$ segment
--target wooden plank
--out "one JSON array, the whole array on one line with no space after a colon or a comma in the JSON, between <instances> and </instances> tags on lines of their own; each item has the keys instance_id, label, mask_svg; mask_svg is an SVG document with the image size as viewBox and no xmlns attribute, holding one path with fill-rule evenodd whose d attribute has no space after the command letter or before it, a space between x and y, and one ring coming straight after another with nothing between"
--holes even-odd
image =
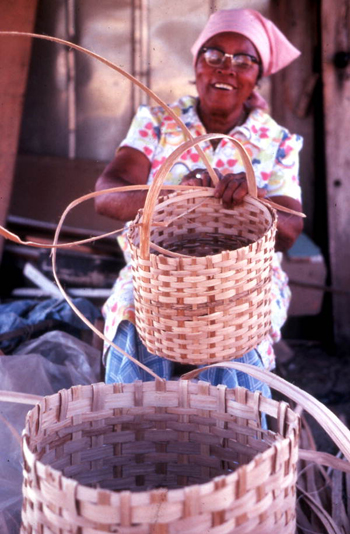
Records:
<instances>
[{"instance_id":1,"label":"wooden plank","mask_svg":"<svg viewBox=\"0 0 350 534\"><path fill-rule=\"evenodd\" d=\"M1 36L0 41L0 111L1 115L0 128L0 225L5 223L11 197L14 169L16 158L20 128L23 103L30 57L31 45L30 39ZM0 30L30 31L34 29L37 0L13 0L0 2ZM3 239L0 239L0 260L2 255L3 245Z\"/></svg>"},{"instance_id":2,"label":"wooden plank","mask_svg":"<svg viewBox=\"0 0 350 534\"><path fill-rule=\"evenodd\" d=\"M322 305L324 293L323 289L327 275L324 259L319 248L315 244L306 234L302 233L293 246L283 257L282 267L288 275L292 292L292 298L288 314L290 316L302 316L315 315L320 313Z\"/></svg>"},{"instance_id":3,"label":"wooden plank","mask_svg":"<svg viewBox=\"0 0 350 534\"><path fill-rule=\"evenodd\" d=\"M300 156L300 178L303 194L303 208L308 217L304 222L306 233L314 239L315 186L315 166L314 125L315 121L314 110L314 101L315 91L318 79L317 74L314 70L315 66L314 55L317 48L317 3L312 0L300 0L293 2L286 0L275 0L271 3L271 10L270 17L293 44L297 48L302 52L301 56L280 72L271 76L271 109L273 118L292 132L301 135L305 141Z\"/></svg>"},{"instance_id":4,"label":"wooden plank","mask_svg":"<svg viewBox=\"0 0 350 534\"><path fill-rule=\"evenodd\" d=\"M350 53L350 0L323 0L322 5L321 23L322 27L322 55L324 98L325 130L325 147L327 182L328 208L328 225L330 261L332 284L336 289L347 291L350 287L350 209L350 181L348 177L350 165L350 152L349 148L350 128L350 60L344 68L337 68L334 63L334 55L339 52ZM340 344L350 345L350 302L349 295L345 293L333 295L333 308L335 341Z\"/></svg>"},{"instance_id":5,"label":"wooden plank","mask_svg":"<svg viewBox=\"0 0 350 534\"><path fill-rule=\"evenodd\" d=\"M57 285L50 280L44 275L31 263L27 262L24 267L23 272L26 278L27 278L43 291L49 296L58 298L62 298L62 295Z\"/></svg>"}]
</instances>

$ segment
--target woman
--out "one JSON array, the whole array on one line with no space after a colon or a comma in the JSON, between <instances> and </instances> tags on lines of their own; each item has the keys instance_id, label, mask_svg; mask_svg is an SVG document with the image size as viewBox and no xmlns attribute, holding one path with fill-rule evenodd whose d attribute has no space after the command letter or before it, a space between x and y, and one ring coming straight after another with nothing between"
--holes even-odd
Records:
<instances>
[{"instance_id":1,"label":"woman","mask_svg":"<svg viewBox=\"0 0 350 534\"><path fill-rule=\"evenodd\" d=\"M241 142L251 157L257 180L259 196L273 197L273 202L301 212L301 195L298 177L298 156L303 140L280 126L266 113L266 103L254 90L261 76L273 74L298 57L300 52L294 48L273 23L254 10L225 10L214 13L192 47L198 97L185 96L171 106L195 137L210 132L230 134ZM158 168L177 146L185 141L182 131L163 108L142 106L136 114L126 138L121 144L114 158L97 181L96 189L101 190L113 187L151 183ZM171 378L174 365L169 361L150 354L139 340L134 324L134 314L131 270L125 239L119 239L126 256L127 265L121 272L111 296L104 307L106 336L127 352L141 361L162 377ZM202 148L221 179L215 190L215 195L222 200L225 207L241 202L247 192L244 170L237 152L226 139L202 143ZM290 295L286 277L275 254L273 265L272 326L270 334L259 346L238 360L269 369L274 368L274 356L272 344L280 339L280 330L286 318ZM144 206L146 192L133 192L101 195L95 200L98 213L126 222L134 219L138 209ZM173 168L166 183L211 186L209 176L194 148L187 151ZM149 376L111 347L106 357L106 382L131 382L138 378L149 380ZM241 385L251 390L259 389L269 396L269 389L260 382L232 370L212 369L201 373L201 379L209 380L213 384L223 383L230 387ZM284 252L292 245L302 229L302 219L279 211L276 244L276 252Z\"/></svg>"}]
</instances>

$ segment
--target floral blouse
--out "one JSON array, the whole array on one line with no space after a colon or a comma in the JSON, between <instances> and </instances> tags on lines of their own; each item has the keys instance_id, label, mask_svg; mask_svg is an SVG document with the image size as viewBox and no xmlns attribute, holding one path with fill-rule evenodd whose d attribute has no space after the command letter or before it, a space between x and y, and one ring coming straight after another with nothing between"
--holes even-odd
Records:
<instances>
[{"instance_id":1,"label":"floral blouse","mask_svg":"<svg viewBox=\"0 0 350 534\"><path fill-rule=\"evenodd\" d=\"M268 196L285 195L301 201L301 191L299 183L299 152L302 146L302 139L299 135L291 134L272 119L266 111L254 108L250 113L244 124L236 127L230 132L231 136L241 142L251 159L258 187L265 188ZM172 152L185 141L184 133L171 116L161 107L141 106L134 118L126 137L119 146L129 146L143 152L151 162L151 170L147 181L151 183L157 170ZM132 274L128 246L125 235L120 235L118 241L124 253L127 264L121 271L111 294L103 308L105 319L105 334L108 339L113 340L119 324L123 319L135 323L135 314L133 300ZM281 338L280 330L286 319L290 296L287 277L280 267L280 254L276 253L273 262L272 291L272 326L268 338L257 347L266 368L271 369L274 365L274 355L272 344ZM209 141L202 142L201 147L213 168L218 168L222 174L244 172L244 167L238 152L229 140L221 139L215 150ZM207 133L196 112L197 97L185 96L170 106L195 137ZM196 168L206 168L194 147L185 152L173 167L166 180L166 184L178 184L184 175Z\"/></svg>"}]
</instances>

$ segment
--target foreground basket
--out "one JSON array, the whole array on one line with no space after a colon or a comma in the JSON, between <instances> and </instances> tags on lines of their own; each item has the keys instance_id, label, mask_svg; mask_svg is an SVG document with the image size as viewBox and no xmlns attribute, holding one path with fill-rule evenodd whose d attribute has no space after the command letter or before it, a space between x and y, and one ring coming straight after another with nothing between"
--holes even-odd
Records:
<instances>
[{"instance_id":1,"label":"foreground basket","mask_svg":"<svg viewBox=\"0 0 350 534\"><path fill-rule=\"evenodd\" d=\"M276 211L254 197L256 187L253 169L248 156L240 143L229 137L230 141L238 148L246 169L250 193L241 204L229 210L223 208L220 200L213 197L213 188L176 192L156 204L156 198L166 174L183 150L194 143L186 143L171 155L151 186L144 208L133 223L128 236L132 254L135 308L137 330L142 341L150 352L174 361L197 365L218 362L240 357L260 343L268 334L271 323L271 264L274 252L276 225ZM223 136L212 134L197 138L197 142ZM153 227L149 232L150 220Z\"/></svg>"},{"instance_id":2,"label":"foreground basket","mask_svg":"<svg viewBox=\"0 0 350 534\"><path fill-rule=\"evenodd\" d=\"M299 431L299 417L283 402L277 402L240 388L229 390L223 386L214 387L205 382L165 381L129 384L78 386L45 398L28 413L23 439L24 469L22 522L21 533L89 534L105 532L117 532L121 534L230 533L295 533L295 489ZM264 430L261 423L262 413L268 414L277 421L278 432Z\"/></svg>"}]
</instances>

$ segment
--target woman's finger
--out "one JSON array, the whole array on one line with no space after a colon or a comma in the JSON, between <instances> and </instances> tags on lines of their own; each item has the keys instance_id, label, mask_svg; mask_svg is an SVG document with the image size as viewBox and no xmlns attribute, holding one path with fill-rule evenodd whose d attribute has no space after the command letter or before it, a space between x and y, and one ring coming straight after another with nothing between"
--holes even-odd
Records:
<instances>
[{"instance_id":1,"label":"woman's finger","mask_svg":"<svg viewBox=\"0 0 350 534\"><path fill-rule=\"evenodd\" d=\"M258 198L264 198L267 194L267 190L264 188L257 188Z\"/></svg>"},{"instance_id":2,"label":"woman's finger","mask_svg":"<svg viewBox=\"0 0 350 534\"><path fill-rule=\"evenodd\" d=\"M199 186L203 186L202 180L199 178L194 178L196 177L190 178L186 178L186 177L182 179L180 183L182 185L193 186L197 187Z\"/></svg>"},{"instance_id":3,"label":"woman's finger","mask_svg":"<svg viewBox=\"0 0 350 534\"><path fill-rule=\"evenodd\" d=\"M225 202L228 202L228 195L232 196L231 197L230 202L235 201L240 202L245 195L247 191L247 185L245 173L239 173L235 174L229 173L224 176L220 181L215 188L215 197L219 198L223 198L225 194Z\"/></svg>"},{"instance_id":4,"label":"woman's finger","mask_svg":"<svg viewBox=\"0 0 350 534\"><path fill-rule=\"evenodd\" d=\"M245 180L238 183L234 181L229 182L222 196L223 205L227 208L231 207L232 205L241 203L246 195L248 190L246 181Z\"/></svg>"},{"instance_id":5,"label":"woman's finger","mask_svg":"<svg viewBox=\"0 0 350 534\"><path fill-rule=\"evenodd\" d=\"M201 181L201 185L205 187L210 187L211 185L211 179L207 171L203 170L200 170L202 171L196 173L196 175L197 179Z\"/></svg>"},{"instance_id":6,"label":"woman's finger","mask_svg":"<svg viewBox=\"0 0 350 534\"><path fill-rule=\"evenodd\" d=\"M191 171L183 177L181 181L181 185L190 185L208 187L213 187L214 185L208 172L206 169L196 168ZM218 169L214 168L214 169L220 181L223 177L223 176Z\"/></svg>"},{"instance_id":7,"label":"woman's finger","mask_svg":"<svg viewBox=\"0 0 350 534\"><path fill-rule=\"evenodd\" d=\"M204 185L202 180L203 174L204 173L203 169L197 168L189 172L188 174L184 175L180 183L181 185L202 186Z\"/></svg>"}]
</instances>

